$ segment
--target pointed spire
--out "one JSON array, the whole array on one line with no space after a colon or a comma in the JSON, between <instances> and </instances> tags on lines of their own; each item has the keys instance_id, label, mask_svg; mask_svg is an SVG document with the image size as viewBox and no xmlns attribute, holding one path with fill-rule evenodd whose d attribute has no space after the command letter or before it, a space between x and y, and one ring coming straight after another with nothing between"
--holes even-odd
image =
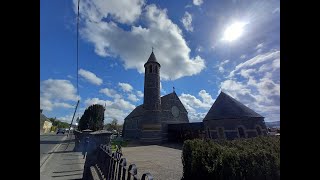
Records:
<instances>
[{"instance_id":1,"label":"pointed spire","mask_svg":"<svg viewBox=\"0 0 320 180\"><path fill-rule=\"evenodd\" d=\"M173 92L175 92L175 87L173 85Z\"/></svg>"}]
</instances>

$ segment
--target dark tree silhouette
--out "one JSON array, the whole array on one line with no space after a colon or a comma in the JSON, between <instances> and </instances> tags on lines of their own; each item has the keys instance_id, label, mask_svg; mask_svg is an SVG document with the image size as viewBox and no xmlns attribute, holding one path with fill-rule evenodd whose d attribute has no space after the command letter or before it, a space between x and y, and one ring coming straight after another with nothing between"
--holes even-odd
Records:
<instances>
[{"instance_id":1,"label":"dark tree silhouette","mask_svg":"<svg viewBox=\"0 0 320 180\"><path fill-rule=\"evenodd\" d=\"M89 129L95 131L101 130L103 129L104 119L104 112L105 110L103 106L98 104L93 104L95 105L92 105L87 108L82 116L79 121L78 128L78 129L82 131L82 130Z\"/></svg>"}]
</instances>

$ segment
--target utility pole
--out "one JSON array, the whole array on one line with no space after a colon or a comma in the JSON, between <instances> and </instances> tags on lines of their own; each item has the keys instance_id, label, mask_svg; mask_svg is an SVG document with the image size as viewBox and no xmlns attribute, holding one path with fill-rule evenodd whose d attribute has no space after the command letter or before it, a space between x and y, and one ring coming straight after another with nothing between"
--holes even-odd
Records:
<instances>
[{"instance_id":1,"label":"utility pole","mask_svg":"<svg viewBox=\"0 0 320 180\"><path fill-rule=\"evenodd\" d=\"M78 99L76 106L73 116L72 120L70 124L68 133L67 138L69 136L71 127L73 122L76 111L79 103L79 101Z\"/></svg>"}]
</instances>

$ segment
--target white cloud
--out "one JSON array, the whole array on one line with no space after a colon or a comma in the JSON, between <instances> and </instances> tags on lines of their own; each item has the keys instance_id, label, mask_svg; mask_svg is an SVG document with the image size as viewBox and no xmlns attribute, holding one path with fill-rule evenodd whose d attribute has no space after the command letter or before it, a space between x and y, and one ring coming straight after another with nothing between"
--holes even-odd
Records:
<instances>
[{"instance_id":1,"label":"white cloud","mask_svg":"<svg viewBox=\"0 0 320 180\"><path fill-rule=\"evenodd\" d=\"M105 89L101 89L99 92L104 94L109 97L114 98L121 98L121 94L120 96L114 89L104 88Z\"/></svg>"},{"instance_id":2,"label":"white cloud","mask_svg":"<svg viewBox=\"0 0 320 180\"><path fill-rule=\"evenodd\" d=\"M214 99L212 99L211 95L204 90L201 90L198 94L202 100L199 99L192 95L182 93L179 97L179 98L187 110L189 119L191 122L200 121L203 119L207 112L211 107L214 102ZM205 111L206 112L201 112L201 111Z\"/></svg>"},{"instance_id":3,"label":"white cloud","mask_svg":"<svg viewBox=\"0 0 320 180\"><path fill-rule=\"evenodd\" d=\"M89 98L85 100L85 103L87 107L93 104L100 104L104 106L106 106L105 115L105 121L108 122L112 120L112 119L116 119L120 122L118 123L123 123L124 119L135 107L135 105L134 105L129 102L119 98L114 99L114 101L104 100L102 100L98 98Z\"/></svg>"},{"instance_id":4,"label":"white cloud","mask_svg":"<svg viewBox=\"0 0 320 180\"><path fill-rule=\"evenodd\" d=\"M251 67L265 62L268 61L273 61L275 59L280 58L280 51L270 51L272 52L263 53L265 54L260 54L256 56L251 59L237 65L235 69L234 70L230 72L229 77L233 77L235 74L235 72L239 71L239 69Z\"/></svg>"},{"instance_id":5,"label":"white cloud","mask_svg":"<svg viewBox=\"0 0 320 180\"><path fill-rule=\"evenodd\" d=\"M145 3L145 1L143 0L100 0L88 1L81 0L80 4L79 9L81 16L88 17L90 17L90 20L96 22L100 21L101 19L111 17L112 19L122 23L130 24L136 21L139 17L142 11L142 7ZM77 8L78 2L77 0L73 0L75 13L77 13Z\"/></svg>"},{"instance_id":6,"label":"white cloud","mask_svg":"<svg viewBox=\"0 0 320 180\"><path fill-rule=\"evenodd\" d=\"M274 14L275 13L280 13L280 8L275 8L277 9L274 9L272 13Z\"/></svg>"},{"instance_id":7,"label":"white cloud","mask_svg":"<svg viewBox=\"0 0 320 180\"><path fill-rule=\"evenodd\" d=\"M117 24L118 20L117 18L113 19L108 22L104 21L102 17L94 14L108 14L108 10L103 11L103 8L96 10L96 6L91 2L87 2L82 6L81 13L81 20L83 21L83 25L80 31L80 35L95 46L95 53L103 57L112 56L119 56L122 63L126 69L137 69L139 73L144 73L144 64L147 60L150 54L149 50L151 46L155 47L154 52L161 66L161 75L164 80L174 80L186 76L191 76L200 73L205 67L205 61L200 56L190 57L190 51L191 51L183 37L181 29L168 18L166 9L159 9L154 4L143 7L142 14L138 17L145 22L144 27L132 25L130 29L124 29ZM91 21L93 15L95 22ZM126 10L124 7L122 11Z\"/></svg>"},{"instance_id":8,"label":"white cloud","mask_svg":"<svg viewBox=\"0 0 320 180\"><path fill-rule=\"evenodd\" d=\"M203 51L203 47L202 46L198 46L196 49L197 52L202 52Z\"/></svg>"},{"instance_id":9,"label":"white cloud","mask_svg":"<svg viewBox=\"0 0 320 180\"><path fill-rule=\"evenodd\" d=\"M71 83L69 80L63 80L47 79L49 80L42 81L40 85L40 108L41 108L48 111L52 111L54 107L59 107L70 108L70 104L61 101L77 101L80 97L76 95L76 89Z\"/></svg>"},{"instance_id":10,"label":"white cloud","mask_svg":"<svg viewBox=\"0 0 320 180\"><path fill-rule=\"evenodd\" d=\"M203 2L203 0L193 0L193 4L197 6L200 6Z\"/></svg>"},{"instance_id":11,"label":"white cloud","mask_svg":"<svg viewBox=\"0 0 320 180\"><path fill-rule=\"evenodd\" d=\"M242 59L246 58L246 55L241 55L240 58Z\"/></svg>"},{"instance_id":12,"label":"white cloud","mask_svg":"<svg viewBox=\"0 0 320 180\"><path fill-rule=\"evenodd\" d=\"M89 71L82 69L79 70L79 75L86 79L89 82L96 85L101 85L103 82L103 80L99 78L93 73Z\"/></svg>"},{"instance_id":13,"label":"white cloud","mask_svg":"<svg viewBox=\"0 0 320 180\"><path fill-rule=\"evenodd\" d=\"M219 70L221 73L225 72L225 70L223 66L231 61L227 60L224 60L226 61L222 61L219 65L218 64Z\"/></svg>"},{"instance_id":14,"label":"white cloud","mask_svg":"<svg viewBox=\"0 0 320 180\"><path fill-rule=\"evenodd\" d=\"M183 25L187 32L188 31L193 32L192 19L192 15L190 13L186 12L185 13L183 17L182 17L181 21Z\"/></svg>"},{"instance_id":15,"label":"white cloud","mask_svg":"<svg viewBox=\"0 0 320 180\"><path fill-rule=\"evenodd\" d=\"M130 92L134 89L133 88L130 84L126 83L121 83L119 82L118 84L124 92Z\"/></svg>"},{"instance_id":16,"label":"white cloud","mask_svg":"<svg viewBox=\"0 0 320 180\"><path fill-rule=\"evenodd\" d=\"M137 96L141 98L145 95L140 91L137 91Z\"/></svg>"},{"instance_id":17,"label":"white cloud","mask_svg":"<svg viewBox=\"0 0 320 180\"><path fill-rule=\"evenodd\" d=\"M222 90L241 102L255 111L266 117L265 121L271 121L280 120L280 86L279 82L280 56L280 51L276 51L259 55L236 66L234 70L229 74L232 79L228 79L222 82L221 82L220 86ZM241 76L246 78L248 80L244 80L234 75L238 71Z\"/></svg>"},{"instance_id":18,"label":"white cloud","mask_svg":"<svg viewBox=\"0 0 320 180\"><path fill-rule=\"evenodd\" d=\"M211 108L211 106L214 102L214 101L209 93L208 94L205 90L201 90L198 94L202 99L203 103L209 105Z\"/></svg>"},{"instance_id":19,"label":"white cloud","mask_svg":"<svg viewBox=\"0 0 320 180\"><path fill-rule=\"evenodd\" d=\"M263 47L263 43L261 43L257 45L255 49L261 49Z\"/></svg>"},{"instance_id":20,"label":"white cloud","mask_svg":"<svg viewBox=\"0 0 320 180\"><path fill-rule=\"evenodd\" d=\"M55 107L59 107L68 108L75 108L75 107L67 103L61 102L57 102L53 104Z\"/></svg>"},{"instance_id":21,"label":"white cloud","mask_svg":"<svg viewBox=\"0 0 320 180\"><path fill-rule=\"evenodd\" d=\"M139 100L135 94L129 94L128 97L128 99L134 102L137 102Z\"/></svg>"},{"instance_id":22,"label":"white cloud","mask_svg":"<svg viewBox=\"0 0 320 180\"><path fill-rule=\"evenodd\" d=\"M241 75L246 78L250 78L250 74L256 72L256 70L254 69L241 69L240 74Z\"/></svg>"}]
</instances>

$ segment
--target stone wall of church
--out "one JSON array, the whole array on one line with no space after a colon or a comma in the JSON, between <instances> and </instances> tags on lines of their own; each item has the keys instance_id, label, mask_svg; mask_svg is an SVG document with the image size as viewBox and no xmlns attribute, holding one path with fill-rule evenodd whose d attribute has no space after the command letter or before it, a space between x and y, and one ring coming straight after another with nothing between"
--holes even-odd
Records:
<instances>
[{"instance_id":1,"label":"stone wall of church","mask_svg":"<svg viewBox=\"0 0 320 180\"><path fill-rule=\"evenodd\" d=\"M238 119L230 119L214 120L204 121L204 127L207 135L210 137L214 139L219 138L233 139L241 137L246 138L255 137L258 135L258 131L257 126L261 131L261 135L267 135L267 131L266 126L264 122L264 118L240 118ZM242 128L244 130L244 134L241 136L238 128Z\"/></svg>"}]
</instances>

